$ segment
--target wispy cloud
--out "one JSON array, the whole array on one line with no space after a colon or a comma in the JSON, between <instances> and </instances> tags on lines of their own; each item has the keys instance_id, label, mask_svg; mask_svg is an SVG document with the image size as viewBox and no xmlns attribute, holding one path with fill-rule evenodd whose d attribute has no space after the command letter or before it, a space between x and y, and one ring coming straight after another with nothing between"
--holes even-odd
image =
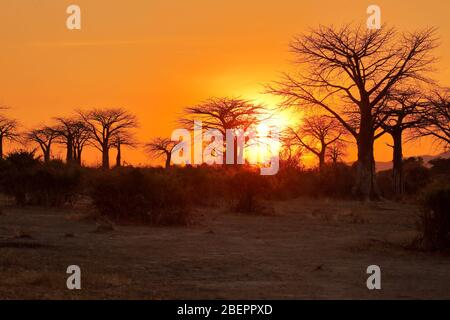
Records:
<instances>
[{"instance_id":1,"label":"wispy cloud","mask_svg":"<svg viewBox=\"0 0 450 320\"><path fill-rule=\"evenodd\" d=\"M112 46L143 45L155 43L155 41L147 40L116 40L112 41L95 41L61 42L56 41L54 42L31 42L26 45L34 47L95 47Z\"/></svg>"}]
</instances>

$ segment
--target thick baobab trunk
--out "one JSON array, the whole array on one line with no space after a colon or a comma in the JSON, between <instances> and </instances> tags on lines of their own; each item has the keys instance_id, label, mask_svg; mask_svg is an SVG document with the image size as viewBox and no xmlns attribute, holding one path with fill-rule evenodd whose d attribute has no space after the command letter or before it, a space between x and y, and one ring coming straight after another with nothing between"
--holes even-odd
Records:
<instances>
[{"instance_id":1,"label":"thick baobab trunk","mask_svg":"<svg viewBox=\"0 0 450 320\"><path fill-rule=\"evenodd\" d=\"M336 167L338 162L338 157L337 155L333 155L332 158L332 163L334 167Z\"/></svg>"},{"instance_id":2,"label":"thick baobab trunk","mask_svg":"<svg viewBox=\"0 0 450 320\"><path fill-rule=\"evenodd\" d=\"M66 163L68 164L72 163L74 159L73 150L73 144L71 139L69 137L67 140L67 148L66 159Z\"/></svg>"},{"instance_id":3,"label":"thick baobab trunk","mask_svg":"<svg viewBox=\"0 0 450 320\"><path fill-rule=\"evenodd\" d=\"M120 141L118 141L117 146L117 150L116 163L116 167L121 167L121 145Z\"/></svg>"},{"instance_id":4,"label":"thick baobab trunk","mask_svg":"<svg viewBox=\"0 0 450 320\"><path fill-rule=\"evenodd\" d=\"M105 146L103 149L102 154L102 168L104 169L108 169L110 168L109 163L109 148Z\"/></svg>"},{"instance_id":5,"label":"thick baobab trunk","mask_svg":"<svg viewBox=\"0 0 450 320\"><path fill-rule=\"evenodd\" d=\"M78 148L76 152L76 156L75 160L76 162L80 167L82 164L82 149L80 148L79 149Z\"/></svg>"},{"instance_id":6,"label":"thick baobab trunk","mask_svg":"<svg viewBox=\"0 0 450 320\"><path fill-rule=\"evenodd\" d=\"M393 140L393 187L395 195L400 196L403 192L404 187L403 182L403 171L402 164L403 160L402 149L402 131L400 130L392 134Z\"/></svg>"},{"instance_id":7,"label":"thick baobab trunk","mask_svg":"<svg viewBox=\"0 0 450 320\"><path fill-rule=\"evenodd\" d=\"M47 149L43 151L44 155L44 161L45 163L49 163L50 161L50 148Z\"/></svg>"},{"instance_id":8,"label":"thick baobab trunk","mask_svg":"<svg viewBox=\"0 0 450 320\"><path fill-rule=\"evenodd\" d=\"M323 170L325 166L325 148L323 148L321 152L318 154L319 164L319 171L322 172L323 172Z\"/></svg>"},{"instance_id":9,"label":"thick baobab trunk","mask_svg":"<svg viewBox=\"0 0 450 320\"><path fill-rule=\"evenodd\" d=\"M234 152L233 161L233 165L236 166L238 165L238 138L236 137L234 137L233 148L233 154Z\"/></svg>"},{"instance_id":10,"label":"thick baobab trunk","mask_svg":"<svg viewBox=\"0 0 450 320\"><path fill-rule=\"evenodd\" d=\"M370 199L377 199L379 196L376 180L374 153L374 135L370 111L368 112L362 112L361 122L359 135L357 141L358 154L356 183L354 189L354 194L359 197L365 200Z\"/></svg>"},{"instance_id":11,"label":"thick baobab trunk","mask_svg":"<svg viewBox=\"0 0 450 320\"><path fill-rule=\"evenodd\" d=\"M355 195L356 195L364 199L372 199L378 197L378 191L376 185L375 167L375 163L373 153L373 141L358 141L358 150L357 173L357 178L354 191Z\"/></svg>"},{"instance_id":12,"label":"thick baobab trunk","mask_svg":"<svg viewBox=\"0 0 450 320\"><path fill-rule=\"evenodd\" d=\"M169 169L171 165L171 152L167 152L166 154L166 158L165 167L167 169Z\"/></svg>"},{"instance_id":13,"label":"thick baobab trunk","mask_svg":"<svg viewBox=\"0 0 450 320\"><path fill-rule=\"evenodd\" d=\"M74 162L76 164L78 164L78 154L77 149L74 145L72 148L73 163Z\"/></svg>"}]
</instances>

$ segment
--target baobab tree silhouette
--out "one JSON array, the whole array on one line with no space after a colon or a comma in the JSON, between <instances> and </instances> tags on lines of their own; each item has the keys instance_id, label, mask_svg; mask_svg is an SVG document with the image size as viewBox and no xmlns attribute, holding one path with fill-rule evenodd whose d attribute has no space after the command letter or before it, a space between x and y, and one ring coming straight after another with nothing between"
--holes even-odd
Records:
<instances>
[{"instance_id":1,"label":"baobab tree silhouette","mask_svg":"<svg viewBox=\"0 0 450 320\"><path fill-rule=\"evenodd\" d=\"M365 198L375 198L379 195L375 177L374 140L382 134L378 120L378 115L389 92L408 81L431 82L427 74L435 60L431 52L437 46L434 28L401 34L394 29L383 26L377 30L368 30L364 27L347 24L339 28L321 26L308 33L295 37L291 44L291 49L295 56L299 72L292 74L286 73L283 78L267 88L269 92L283 97L283 107L318 108L335 117L356 141L358 151L357 172L357 179L354 190L355 195Z\"/></svg>"}]
</instances>

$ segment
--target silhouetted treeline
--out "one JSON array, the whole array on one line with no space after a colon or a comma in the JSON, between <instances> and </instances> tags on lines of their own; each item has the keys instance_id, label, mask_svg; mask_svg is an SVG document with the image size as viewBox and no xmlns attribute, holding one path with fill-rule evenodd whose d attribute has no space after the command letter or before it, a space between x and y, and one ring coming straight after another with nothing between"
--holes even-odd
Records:
<instances>
[{"instance_id":1,"label":"silhouetted treeline","mask_svg":"<svg viewBox=\"0 0 450 320\"><path fill-rule=\"evenodd\" d=\"M20 151L10 153L6 158L0 161L0 185L2 193L13 197L18 205L33 204L49 206L58 206L75 203L81 196L90 197L103 214L107 214L108 207L118 219L130 215L146 216L145 210L150 212L177 204L181 207L191 205L217 205L224 201L235 202L229 207L242 211L255 211L257 207L256 202L264 199L273 200L281 200L299 197L316 197L351 198L355 168L342 163L327 163L320 169L306 169L282 160L279 174L272 176L261 176L258 168L246 165L238 166L200 166L172 167L168 170L161 168L143 168L123 167L107 171L90 168L83 168L75 165L69 166L58 160L46 162L36 157L34 152ZM450 173L450 159L434 159L427 168L420 158L411 158L404 161L405 179L405 192L413 199L417 198L423 190L431 184L448 184ZM386 198L392 198L392 173L390 169L377 174L381 194ZM137 199L142 202L143 208L130 204ZM128 202L132 208L119 209L114 205L125 206Z\"/></svg>"}]
</instances>

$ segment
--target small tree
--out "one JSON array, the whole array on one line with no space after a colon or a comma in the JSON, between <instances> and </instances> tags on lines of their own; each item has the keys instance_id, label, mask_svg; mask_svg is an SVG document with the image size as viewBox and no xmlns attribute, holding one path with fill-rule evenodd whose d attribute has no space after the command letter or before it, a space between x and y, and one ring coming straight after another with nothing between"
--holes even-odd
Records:
<instances>
[{"instance_id":1,"label":"small tree","mask_svg":"<svg viewBox=\"0 0 450 320\"><path fill-rule=\"evenodd\" d=\"M18 127L18 123L16 120L5 117L0 115L0 159L3 159L3 155L4 153L3 148L3 144L4 140L16 140L19 138L19 134L17 131Z\"/></svg>"},{"instance_id":2,"label":"small tree","mask_svg":"<svg viewBox=\"0 0 450 320\"><path fill-rule=\"evenodd\" d=\"M337 140L329 146L328 151L328 157L332 163L334 165L339 164L338 163L343 161L343 158L347 155L346 148L347 150L347 145L345 141L341 140Z\"/></svg>"},{"instance_id":3,"label":"small tree","mask_svg":"<svg viewBox=\"0 0 450 320\"><path fill-rule=\"evenodd\" d=\"M303 123L297 128L290 130L293 141L302 146L316 156L317 156L319 165L319 170L322 171L325 165L325 158L329 146L340 140L344 133L344 130L340 127L339 122L325 115L315 115L303 119Z\"/></svg>"},{"instance_id":4,"label":"small tree","mask_svg":"<svg viewBox=\"0 0 450 320\"><path fill-rule=\"evenodd\" d=\"M289 168L300 169L302 166L301 160L305 152L305 148L297 143L292 139L292 135L290 129L282 131L281 142L281 146L279 154L280 154L280 167Z\"/></svg>"},{"instance_id":5,"label":"small tree","mask_svg":"<svg viewBox=\"0 0 450 320\"><path fill-rule=\"evenodd\" d=\"M153 139L153 140L146 144L146 149L153 157L157 158L164 157L165 159L165 167L166 169L170 168L171 164L171 160L172 152L176 146L176 142L171 140L167 138L158 137Z\"/></svg>"},{"instance_id":6,"label":"small tree","mask_svg":"<svg viewBox=\"0 0 450 320\"><path fill-rule=\"evenodd\" d=\"M79 110L78 113L84 121L91 134L94 143L93 144L102 154L102 169L109 169L110 165L109 160L109 151L112 146L112 141L117 134L126 132L131 129L138 127L136 116L121 108L108 108L106 109L96 109L85 111Z\"/></svg>"},{"instance_id":7,"label":"small tree","mask_svg":"<svg viewBox=\"0 0 450 320\"><path fill-rule=\"evenodd\" d=\"M137 145L135 138L128 132L116 132L113 137L111 141L111 147L112 147L116 148L117 152L116 159L116 167L121 167L122 163L122 148L123 146L134 147Z\"/></svg>"},{"instance_id":8,"label":"small tree","mask_svg":"<svg viewBox=\"0 0 450 320\"><path fill-rule=\"evenodd\" d=\"M74 162L79 165L81 166L82 164L82 153L84 149L84 147L90 143L92 139L92 135L91 132L87 126L83 122L79 121L75 126L75 130L73 136L73 154Z\"/></svg>"},{"instance_id":9,"label":"small tree","mask_svg":"<svg viewBox=\"0 0 450 320\"><path fill-rule=\"evenodd\" d=\"M80 119L74 118L67 118L59 117L55 119L57 124L54 130L58 133L58 142L64 144L66 147L66 162L69 164L78 162L78 154L81 153L80 147L83 148L85 141L80 144L80 142L82 131L86 129L83 123Z\"/></svg>"},{"instance_id":10,"label":"small tree","mask_svg":"<svg viewBox=\"0 0 450 320\"><path fill-rule=\"evenodd\" d=\"M390 94L385 106L379 114L381 127L392 137L393 143L394 144L390 145L393 149L393 190L396 195L400 195L404 192L403 173L403 152L403 133L407 130L419 126L422 120L420 113L420 108L424 106L423 96L418 89L409 88L404 90L398 90L394 91Z\"/></svg>"},{"instance_id":11,"label":"small tree","mask_svg":"<svg viewBox=\"0 0 450 320\"><path fill-rule=\"evenodd\" d=\"M422 125L418 127L418 133L422 136L430 136L436 139L439 143L443 143L446 147L450 147L450 88L437 90L428 98L427 107L422 110L422 117L423 121Z\"/></svg>"},{"instance_id":12,"label":"small tree","mask_svg":"<svg viewBox=\"0 0 450 320\"><path fill-rule=\"evenodd\" d=\"M50 161L51 153L51 148L54 141L58 136L58 132L54 129L49 127L40 127L42 128L35 129L28 132L27 137L29 140L37 143L41 149L44 157L44 162L47 163Z\"/></svg>"}]
</instances>

